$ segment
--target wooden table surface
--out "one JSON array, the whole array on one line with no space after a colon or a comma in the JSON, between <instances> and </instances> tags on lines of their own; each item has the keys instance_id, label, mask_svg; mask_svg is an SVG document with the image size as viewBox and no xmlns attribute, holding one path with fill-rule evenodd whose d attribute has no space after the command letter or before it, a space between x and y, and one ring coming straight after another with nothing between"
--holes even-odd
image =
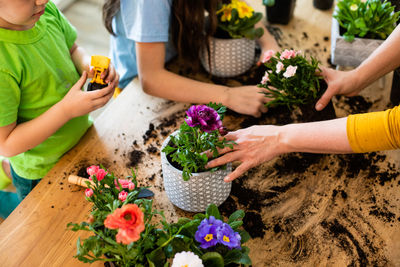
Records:
<instances>
[{"instance_id":1,"label":"wooden table surface","mask_svg":"<svg viewBox=\"0 0 400 267\"><path fill-rule=\"evenodd\" d=\"M364 165L351 165L352 157L330 156L312 157L305 155L294 155L284 156L259 166L234 183L231 196L221 209L227 211L242 207L251 220L246 222L253 228L251 234L255 238L248 243L254 266L317 266L364 266L368 265L387 266L400 266L400 184L395 166L386 164L398 164L398 151L362 156ZM159 148L166 133L173 131L183 119L185 108L189 106L144 95L136 79L122 93L96 120L93 126L76 147L69 151L17 208L0 226L0 266L85 266L74 258L78 236L85 237L85 233L68 231L66 225L70 222L81 222L87 218L91 205L84 199L84 189L67 183L68 174L76 174L92 164L102 164L110 171L121 177L129 176L132 163L131 152L143 151L143 158L137 169L138 180L141 185L150 185L155 194L155 208L164 210L168 219L175 220L179 216L192 216L172 206L168 200L163 189L159 154L152 147ZM313 8L310 0L298 0L294 18L289 25L271 27L282 46L302 50L316 57L326 66L329 56L331 11L320 11ZM383 110L388 104L388 89L391 79L390 74L386 79L385 88L381 89L375 84L363 92L364 96L352 105L346 97L334 101L338 116L344 116L355 111ZM232 130L254 124L282 123L282 116L274 114L259 120L235 114L228 114L226 124ZM214 82L235 85L246 83L246 77L241 80L223 79L210 79ZM191 73L184 70L183 75L210 82L208 75ZM260 1L251 0L256 10L265 11ZM294 165L300 168L291 173L284 170ZM172 64L170 68L178 73L179 66ZM364 109L360 107L364 102L371 104ZM101 262L92 266L102 266ZM382 160L375 159L382 155ZM373 170L366 172L372 166Z\"/></svg>"}]
</instances>

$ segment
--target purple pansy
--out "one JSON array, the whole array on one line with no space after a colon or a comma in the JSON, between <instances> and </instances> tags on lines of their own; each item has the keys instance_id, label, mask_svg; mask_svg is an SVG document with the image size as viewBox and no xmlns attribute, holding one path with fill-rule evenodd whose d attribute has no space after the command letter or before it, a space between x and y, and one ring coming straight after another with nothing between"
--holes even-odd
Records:
<instances>
[{"instance_id":1,"label":"purple pansy","mask_svg":"<svg viewBox=\"0 0 400 267\"><path fill-rule=\"evenodd\" d=\"M218 230L223 224L221 220L215 219L215 217L211 216L210 215L209 219L204 219L200 224L196 233L195 232L195 237L196 241L200 243L200 247L204 249L214 246L218 244L217 233L218 235Z\"/></svg>"},{"instance_id":2,"label":"purple pansy","mask_svg":"<svg viewBox=\"0 0 400 267\"><path fill-rule=\"evenodd\" d=\"M222 127L222 123L219 114L212 108L205 105L192 105L186 113L188 117L185 120L190 127L194 127L199 126L201 130L208 133L218 129Z\"/></svg>"},{"instance_id":3,"label":"purple pansy","mask_svg":"<svg viewBox=\"0 0 400 267\"><path fill-rule=\"evenodd\" d=\"M217 238L220 243L226 246L230 249L237 248L235 249L240 249L241 247L241 242L240 244L241 237L238 233L233 231L233 230L228 224L224 223L219 228L217 232Z\"/></svg>"}]
</instances>

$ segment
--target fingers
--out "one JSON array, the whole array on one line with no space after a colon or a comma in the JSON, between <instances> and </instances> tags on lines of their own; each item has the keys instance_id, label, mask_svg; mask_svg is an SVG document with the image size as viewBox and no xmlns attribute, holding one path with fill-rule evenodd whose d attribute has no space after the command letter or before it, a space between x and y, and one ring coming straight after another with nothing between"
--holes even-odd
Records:
<instances>
[{"instance_id":1,"label":"fingers","mask_svg":"<svg viewBox=\"0 0 400 267\"><path fill-rule=\"evenodd\" d=\"M109 83L109 85L101 89L92 91L86 92L90 97L90 98L95 99L101 98L111 93L111 92L113 93L116 86L116 81L112 81L114 82Z\"/></svg>"},{"instance_id":2,"label":"fingers","mask_svg":"<svg viewBox=\"0 0 400 267\"><path fill-rule=\"evenodd\" d=\"M336 93L332 90L329 90L329 87L317 102L315 106L315 108L317 111L321 111L322 109L326 107L326 106L335 94Z\"/></svg>"},{"instance_id":3,"label":"fingers","mask_svg":"<svg viewBox=\"0 0 400 267\"><path fill-rule=\"evenodd\" d=\"M88 77L88 73L85 71L84 70L80 78L79 79L71 89L73 88L74 89L77 91L80 91L85 84Z\"/></svg>"},{"instance_id":4,"label":"fingers","mask_svg":"<svg viewBox=\"0 0 400 267\"><path fill-rule=\"evenodd\" d=\"M236 179L243 174L252 167L251 165L245 162L241 164L235 169L235 170L224 178L224 182L230 182Z\"/></svg>"}]
</instances>

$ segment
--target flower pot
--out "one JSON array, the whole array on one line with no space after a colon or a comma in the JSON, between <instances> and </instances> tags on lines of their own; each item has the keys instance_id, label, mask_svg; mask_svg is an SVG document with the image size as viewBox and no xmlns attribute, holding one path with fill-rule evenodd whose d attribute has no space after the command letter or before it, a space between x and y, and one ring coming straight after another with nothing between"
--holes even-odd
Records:
<instances>
[{"instance_id":1,"label":"flower pot","mask_svg":"<svg viewBox=\"0 0 400 267\"><path fill-rule=\"evenodd\" d=\"M266 17L268 21L268 22L276 24L284 24L284 25L288 24L290 20L293 16L293 14L295 6L295 0L276 0L273 6L266 6Z\"/></svg>"},{"instance_id":2,"label":"flower pot","mask_svg":"<svg viewBox=\"0 0 400 267\"><path fill-rule=\"evenodd\" d=\"M313 0L313 4L315 8L322 10L327 10L331 8L333 4L333 0Z\"/></svg>"},{"instance_id":3,"label":"flower pot","mask_svg":"<svg viewBox=\"0 0 400 267\"><path fill-rule=\"evenodd\" d=\"M208 172L193 173L193 175L188 181L184 181L182 177L182 171L176 168L169 162L165 153L161 152L161 160L164 185L167 196L173 204L183 210L191 212L202 212L206 210L209 204L221 205L229 196L231 189L231 183L227 183L223 181L224 177L231 172L231 164L229 164L225 170L218 170L214 172L206 171ZM170 142L170 136L163 142L161 151ZM172 134L175 135L179 132L177 131Z\"/></svg>"},{"instance_id":4,"label":"flower pot","mask_svg":"<svg viewBox=\"0 0 400 267\"><path fill-rule=\"evenodd\" d=\"M246 38L234 39L223 39L211 37L209 41L210 51L210 62L209 59L207 48L202 49L200 56L201 63L205 70L211 74L218 77L233 77L242 74L251 68L255 62L255 40L251 40Z\"/></svg>"},{"instance_id":5,"label":"flower pot","mask_svg":"<svg viewBox=\"0 0 400 267\"><path fill-rule=\"evenodd\" d=\"M351 42L345 41L344 37L340 35L340 29L338 21L332 16L331 41L331 56L332 64L342 66L352 67L356 67L362 63L377 47L385 41L383 40L361 38L356 38Z\"/></svg>"}]
</instances>

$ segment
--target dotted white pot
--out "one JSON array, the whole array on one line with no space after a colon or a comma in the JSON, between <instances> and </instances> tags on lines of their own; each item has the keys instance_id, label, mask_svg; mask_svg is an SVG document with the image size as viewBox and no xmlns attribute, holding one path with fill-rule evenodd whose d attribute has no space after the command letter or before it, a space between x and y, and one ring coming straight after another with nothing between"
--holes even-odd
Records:
<instances>
[{"instance_id":1,"label":"dotted white pot","mask_svg":"<svg viewBox=\"0 0 400 267\"><path fill-rule=\"evenodd\" d=\"M242 74L251 68L255 62L255 47L256 43L255 40L251 40L246 38L234 39L222 39L211 37L209 42L210 46L211 62L211 71L208 58L208 53L206 48L202 49L200 58L202 65L206 70L208 72L217 77L233 77Z\"/></svg>"},{"instance_id":2,"label":"dotted white pot","mask_svg":"<svg viewBox=\"0 0 400 267\"><path fill-rule=\"evenodd\" d=\"M194 173L188 181L184 181L182 175L182 171L177 169L169 163L165 153L161 151L161 159L164 185L167 196L174 205L186 211L193 212L204 212L210 204L221 205L229 196L231 189L231 183L226 183L222 180L227 174L231 172L232 168L231 164L228 164L226 170L220 170L213 172L208 172ZM163 142L161 150L167 145L170 140L170 136ZM177 131L173 133L173 135L177 134Z\"/></svg>"}]
</instances>

